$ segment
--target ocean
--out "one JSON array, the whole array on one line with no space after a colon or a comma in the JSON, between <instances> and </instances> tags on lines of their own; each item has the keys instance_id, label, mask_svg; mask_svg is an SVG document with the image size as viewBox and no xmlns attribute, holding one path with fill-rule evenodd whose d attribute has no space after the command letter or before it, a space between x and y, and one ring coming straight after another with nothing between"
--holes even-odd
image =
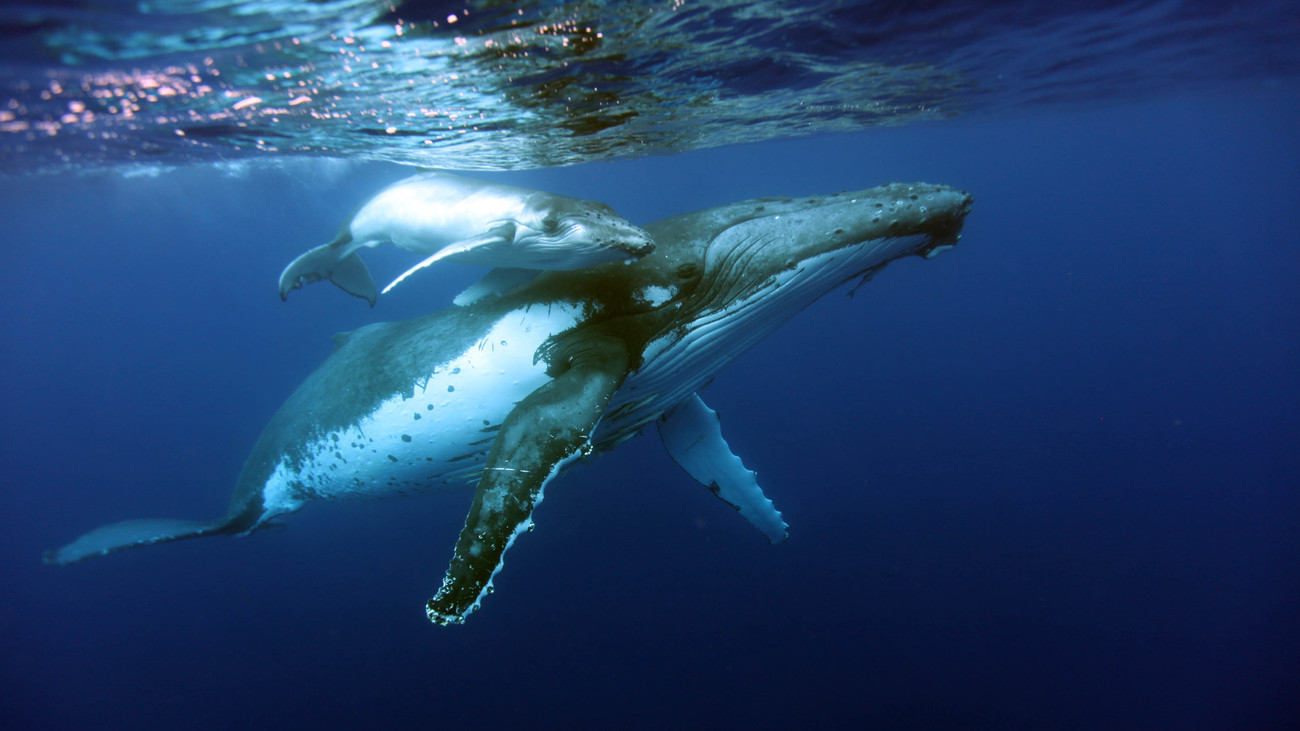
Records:
<instances>
[{"instance_id":1,"label":"ocean","mask_svg":"<svg viewBox=\"0 0 1300 731\"><path fill-rule=\"evenodd\" d=\"M1300 726L1300 354L1300 92L1300 13L1289 3L1134 2L1033 7L927 3L668 3L487 5L176 2L18 5L0 12L0 215L7 265L0 269L0 475L0 716L6 729L492 727L532 724L582 728L1283 729ZM331 334L438 311L484 270L442 262L382 297L375 308L321 283L279 301L275 280L293 256L331 239L353 209L416 164L603 202L636 224L757 197L819 195L898 181L951 184L975 196L959 246L930 260L898 260L867 284L834 290L729 365L701 394L790 527L786 543L774 545L675 465L652 430L555 478L480 609L463 626L431 626L422 605L437 590L473 491L369 502L316 502L283 519L284 529L141 548L66 567L43 565L42 554L105 522L151 517L207 519L222 515L243 462L273 412L331 352ZM288 55L294 37L323 48L332 35L339 46L428 43L371 77L355 52ZM386 247L363 253L382 282L413 264L412 255ZM120 101L191 63L173 94ZM437 97L414 101L396 80L447 83ZM290 105L282 68L307 89L308 102ZM443 123L454 104L498 117ZM365 87L323 109L353 75ZM533 39L493 52L513 32Z\"/></svg>"}]
</instances>

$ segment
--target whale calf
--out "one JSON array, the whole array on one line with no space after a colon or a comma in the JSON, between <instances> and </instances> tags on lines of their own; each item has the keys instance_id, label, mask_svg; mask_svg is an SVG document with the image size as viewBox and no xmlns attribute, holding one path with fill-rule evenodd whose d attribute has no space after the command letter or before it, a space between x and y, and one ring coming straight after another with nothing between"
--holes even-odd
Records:
<instances>
[{"instance_id":1,"label":"whale calf","mask_svg":"<svg viewBox=\"0 0 1300 731\"><path fill-rule=\"evenodd\" d=\"M356 251L389 243L426 258L385 287L384 294L413 273L439 260L512 269L539 270L569 270L641 257L653 250L654 244L646 232L628 222L604 204L439 172L424 172L390 185L361 206L331 242L312 249L292 260L279 277L280 299L307 283L329 280L350 294L366 299L373 307L378 296L373 278Z\"/></svg>"},{"instance_id":2,"label":"whale calf","mask_svg":"<svg viewBox=\"0 0 1300 731\"><path fill-rule=\"evenodd\" d=\"M475 485L475 495L440 588L425 608L435 624L461 623L489 591L506 551L532 524L531 515L549 481L567 466L607 451L655 424L668 453L688 474L738 511L773 543L785 540L786 522L720 433L719 420L697 395L722 367L822 295L851 280L866 280L899 257L931 256L956 244L973 199L963 191L927 184L897 184L827 196L757 199L669 218L647 226L657 249L627 266L621 263L542 273L520 287L408 321L377 323L335 337L336 350L287 400L266 426L243 467L226 516L212 521L136 520L102 527L45 556L48 563L67 564L131 547L216 534L247 534L313 500L368 499Z\"/></svg>"}]
</instances>

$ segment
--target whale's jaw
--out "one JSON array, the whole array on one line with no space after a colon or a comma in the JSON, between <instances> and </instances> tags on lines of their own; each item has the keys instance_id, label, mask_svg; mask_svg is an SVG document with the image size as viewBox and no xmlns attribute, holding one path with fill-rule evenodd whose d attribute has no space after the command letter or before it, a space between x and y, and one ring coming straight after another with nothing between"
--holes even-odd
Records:
<instances>
[{"instance_id":1,"label":"whale's jaw","mask_svg":"<svg viewBox=\"0 0 1300 731\"><path fill-rule=\"evenodd\" d=\"M931 257L957 243L971 196L949 188L918 184L888 186L822 197L753 200L679 216L646 227L656 249L637 260L546 273L487 287L473 301L406 322L378 323L335 337L336 352L293 393L269 422L245 464L227 517L209 522L166 520L131 521L103 527L46 556L49 563L68 563L130 547L216 534L246 533L314 499L372 498L399 495L466 478L476 483L475 497L439 590L426 606L428 617L437 624L462 623L489 592L507 549L532 526L531 515L549 482L569 464L593 456L656 424L665 447L688 474L734 508L774 543L785 539L785 519L722 437L718 417L696 395L725 365L813 301L847 281L870 278L896 259L911 256Z\"/></svg>"}]
</instances>

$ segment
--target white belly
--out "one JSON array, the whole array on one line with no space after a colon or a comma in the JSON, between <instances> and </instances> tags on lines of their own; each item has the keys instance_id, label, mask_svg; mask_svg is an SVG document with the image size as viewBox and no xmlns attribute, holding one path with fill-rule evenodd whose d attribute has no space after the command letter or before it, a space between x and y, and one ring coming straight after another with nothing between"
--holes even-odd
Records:
<instances>
[{"instance_id":1,"label":"white belly","mask_svg":"<svg viewBox=\"0 0 1300 731\"><path fill-rule=\"evenodd\" d=\"M517 402L548 381L545 362L534 363L534 353L547 337L575 325L574 308L559 305L512 311L467 350L446 363L439 364L408 393L396 393L354 424L322 434L305 445L299 459L281 458L263 489L264 504L269 514L294 511L307 499L375 499L433 490L460 489L476 481L498 429Z\"/></svg>"},{"instance_id":2,"label":"white belly","mask_svg":"<svg viewBox=\"0 0 1300 731\"><path fill-rule=\"evenodd\" d=\"M427 256L439 251L448 244L484 234L503 221L517 221L527 214L524 198L516 188L429 174L403 181L379 193L361 208L350 223L350 229L356 249L388 242L416 254Z\"/></svg>"}]
</instances>

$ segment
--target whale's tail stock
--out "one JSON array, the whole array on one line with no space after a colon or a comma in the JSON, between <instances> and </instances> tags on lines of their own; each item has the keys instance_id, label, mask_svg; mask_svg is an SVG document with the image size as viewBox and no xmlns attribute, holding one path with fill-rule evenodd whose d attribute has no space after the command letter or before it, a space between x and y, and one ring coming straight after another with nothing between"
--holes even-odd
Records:
<instances>
[{"instance_id":1,"label":"whale's tail stock","mask_svg":"<svg viewBox=\"0 0 1300 731\"><path fill-rule=\"evenodd\" d=\"M129 548L213 535L239 533L244 529L233 516L211 521L193 521L174 519L136 519L106 525L89 532L63 547L45 552L43 559L45 564L66 565Z\"/></svg>"}]
</instances>

